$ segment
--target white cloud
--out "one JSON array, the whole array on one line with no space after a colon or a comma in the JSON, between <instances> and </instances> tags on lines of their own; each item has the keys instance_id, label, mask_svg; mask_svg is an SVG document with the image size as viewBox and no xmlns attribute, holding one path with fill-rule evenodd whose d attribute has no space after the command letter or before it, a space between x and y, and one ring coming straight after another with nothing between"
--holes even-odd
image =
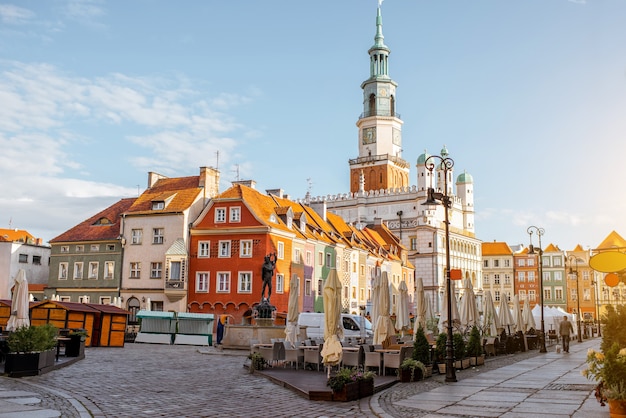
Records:
<instances>
[{"instance_id":1,"label":"white cloud","mask_svg":"<svg viewBox=\"0 0 626 418\"><path fill-rule=\"evenodd\" d=\"M31 10L9 4L0 4L0 19L3 23L14 24L22 24L27 22L34 18L35 14Z\"/></svg>"}]
</instances>

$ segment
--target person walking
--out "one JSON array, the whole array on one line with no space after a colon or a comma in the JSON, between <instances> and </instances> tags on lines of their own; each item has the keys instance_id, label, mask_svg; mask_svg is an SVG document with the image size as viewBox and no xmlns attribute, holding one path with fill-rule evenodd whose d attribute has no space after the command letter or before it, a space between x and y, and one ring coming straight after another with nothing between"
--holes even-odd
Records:
<instances>
[{"instance_id":1,"label":"person walking","mask_svg":"<svg viewBox=\"0 0 626 418\"><path fill-rule=\"evenodd\" d=\"M559 326L559 332L562 339L563 349L564 353L569 353L570 334L574 332L572 323L568 319L568 317L564 315L562 320Z\"/></svg>"}]
</instances>

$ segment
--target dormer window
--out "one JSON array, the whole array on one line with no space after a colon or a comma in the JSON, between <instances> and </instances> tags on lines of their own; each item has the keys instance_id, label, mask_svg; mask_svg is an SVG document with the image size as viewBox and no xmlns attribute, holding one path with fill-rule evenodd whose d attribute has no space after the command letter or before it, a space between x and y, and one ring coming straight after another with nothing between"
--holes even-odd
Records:
<instances>
[{"instance_id":1,"label":"dormer window","mask_svg":"<svg viewBox=\"0 0 626 418\"><path fill-rule=\"evenodd\" d=\"M153 201L152 204L152 210L163 210L165 206L165 202L163 201Z\"/></svg>"}]
</instances>

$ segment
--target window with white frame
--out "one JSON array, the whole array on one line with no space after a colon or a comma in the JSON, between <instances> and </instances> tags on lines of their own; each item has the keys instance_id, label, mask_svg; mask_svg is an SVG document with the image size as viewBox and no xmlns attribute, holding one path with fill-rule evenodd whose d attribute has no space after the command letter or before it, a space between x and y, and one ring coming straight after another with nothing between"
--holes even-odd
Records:
<instances>
[{"instance_id":1,"label":"window with white frame","mask_svg":"<svg viewBox=\"0 0 626 418\"><path fill-rule=\"evenodd\" d=\"M520 290L519 293L519 299L522 301L526 299L527 295L525 290Z\"/></svg>"},{"instance_id":2,"label":"window with white frame","mask_svg":"<svg viewBox=\"0 0 626 418\"><path fill-rule=\"evenodd\" d=\"M295 248L294 251L294 260L292 260L296 263L301 263L301 251L299 248Z\"/></svg>"},{"instance_id":3,"label":"window with white frame","mask_svg":"<svg viewBox=\"0 0 626 418\"><path fill-rule=\"evenodd\" d=\"M63 280L67 280L68 276L68 263L66 262L60 262L59 265L58 279Z\"/></svg>"},{"instance_id":4,"label":"window with white frame","mask_svg":"<svg viewBox=\"0 0 626 418\"><path fill-rule=\"evenodd\" d=\"M76 252L84 252L84 245L76 245Z\"/></svg>"},{"instance_id":5,"label":"window with white frame","mask_svg":"<svg viewBox=\"0 0 626 418\"><path fill-rule=\"evenodd\" d=\"M69 246L61 246L60 251L62 253L68 253L69 251Z\"/></svg>"},{"instance_id":6,"label":"window with white frame","mask_svg":"<svg viewBox=\"0 0 626 418\"><path fill-rule=\"evenodd\" d=\"M99 304L106 305L112 304L111 303L111 297L105 296L101 296L99 299Z\"/></svg>"},{"instance_id":7,"label":"window with white frame","mask_svg":"<svg viewBox=\"0 0 626 418\"><path fill-rule=\"evenodd\" d=\"M555 299L563 299L563 291L562 287L555 287Z\"/></svg>"},{"instance_id":8,"label":"window with white frame","mask_svg":"<svg viewBox=\"0 0 626 418\"><path fill-rule=\"evenodd\" d=\"M546 288L545 290L544 288L544 298L543 296L544 301L546 300L550 300L552 299L551 294L551 290L550 288Z\"/></svg>"},{"instance_id":9,"label":"window with white frame","mask_svg":"<svg viewBox=\"0 0 626 418\"><path fill-rule=\"evenodd\" d=\"M215 223L225 223L226 221L226 208L216 208L215 211Z\"/></svg>"},{"instance_id":10,"label":"window with white frame","mask_svg":"<svg viewBox=\"0 0 626 418\"><path fill-rule=\"evenodd\" d=\"M554 280L559 281L563 280L562 279L562 272L560 271L555 271L554 276Z\"/></svg>"},{"instance_id":11,"label":"window with white frame","mask_svg":"<svg viewBox=\"0 0 626 418\"><path fill-rule=\"evenodd\" d=\"M142 229L132 229L131 232L131 244L134 245L140 245L142 242Z\"/></svg>"},{"instance_id":12,"label":"window with white frame","mask_svg":"<svg viewBox=\"0 0 626 418\"><path fill-rule=\"evenodd\" d=\"M500 300L500 291L496 290L495 292L494 290L494 300L495 302L499 302Z\"/></svg>"},{"instance_id":13,"label":"window with white frame","mask_svg":"<svg viewBox=\"0 0 626 418\"><path fill-rule=\"evenodd\" d=\"M239 207L230 207L229 212L229 216L230 222L236 223L240 222L241 218L241 208Z\"/></svg>"},{"instance_id":14,"label":"window with white frame","mask_svg":"<svg viewBox=\"0 0 626 418\"><path fill-rule=\"evenodd\" d=\"M98 280L98 275L99 263L97 262L89 262L88 278L93 280L94 279Z\"/></svg>"},{"instance_id":15,"label":"window with white frame","mask_svg":"<svg viewBox=\"0 0 626 418\"><path fill-rule=\"evenodd\" d=\"M529 271L528 274L528 282L534 282L535 280L535 272L533 271Z\"/></svg>"},{"instance_id":16,"label":"window with white frame","mask_svg":"<svg viewBox=\"0 0 626 418\"><path fill-rule=\"evenodd\" d=\"M489 266L489 261L490 260L486 259L484 260L483 261L483 267L488 268Z\"/></svg>"},{"instance_id":17,"label":"window with white frame","mask_svg":"<svg viewBox=\"0 0 626 418\"><path fill-rule=\"evenodd\" d=\"M551 279L550 272L548 271L544 271L543 274L543 280L546 281L550 281Z\"/></svg>"},{"instance_id":18,"label":"window with white frame","mask_svg":"<svg viewBox=\"0 0 626 418\"><path fill-rule=\"evenodd\" d=\"M198 257L201 258L206 258L210 257L210 241L199 241L198 244Z\"/></svg>"},{"instance_id":19,"label":"window with white frame","mask_svg":"<svg viewBox=\"0 0 626 418\"><path fill-rule=\"evenodd\" d=\"M114 272L114 268L115 264L114 261L106 261L104 265L104 278L105 280L109 280L113 279Z\"/></svg>"},{"instance_id":20,"label":"window with white frame","mask_svg":"<svg viewBox=\"0 0 626 418\"><path fill-rule=\"evenodd\" d=\"M528 266L534 266L535 264L535 262L534 258L529 258L527 261Z\"/></svg>"},{"instance_id":21,"label":"window with white frame","mask_svg":"<svg viewBox=\"0 0 626 418\"><path fill-rule=\"evenodd\" d=\"M163 244L164 242L164 228L153 228L153 235L152 244Z\"/></svg>"},{"instance_id":22,"label":"window with white frame","mask_svg":"<svg viewBox=\"0 0 626 418\"><path fill-rule=\"evenodd\" d=\"M499 267L499 260L495 259L497 260L494 260L494 267Z\"/></svg>"},{"instance_id":23,"label":"window with white frame","mask_svg":"<svg viewBox=\"0 0 626 418\"><path fill-rule=\"evenodd\" d=\"M171 261L170 264L170 272L168 280L175 281L180 281L182 277L182 265L180 261Z\"/></svg>"},{"instance_id":24,"label":"window with white frame","mask_svg":"<svg viewBox=\"0 0 626 418\"><path fill-rule=\"evenodd\" d=\"M74 265L74 270L73 279L76 280L81 280L83 277L83 262L75 262Z\"/></svg>"},{"instance_id":25,"label":"window with white frame","mask_svg":"<svg viewBox=\"0 0 626 418\"><path fill-rule=\"evenodd\" d=\"M69 296L59 296L61 302L71 302L71 297Z\"/></svg>"},{"instance_id":26,"label":"window with white frame","mask_svg":"<svg viewBox=\"0 0 626 418\"><path fill-rule=\"evenodd\" d=\"M561 257L559 256L555 257L553 259L554 266L557 267L561 266L562 262Z\"/></svg>"},{"instance_id":27,"label":"window with white frame","mask_svg":"<svg viewBox=\"0 0 626 418\"><path fill-rule=\"evenodd\" d=\"M311 296L312 286L311 279L305 279L304 286L304 295L307 296Z\"/></svg>"},{"instance_id":28,"label":"window with white frame","mask_svg":"<svg viewBox=\"0 0 626 418\"><path fill-rule=\"evenodd\" d=\"M530 290L528 291L529 301L535 301L536 299L536 294L535 290Z\"/></svg>"},{"instance_id":29,"label":"window with white frame","mask_svg":"<svg viewBox=\"0 0 626 418\"><path fill-rule=\"evenodd\" d=\"M587 301L591 300L591 296L590 289L588 288L584 288L583 291L583 300L586 301Z\"/></svg>"},{"instance_id":30,"label":"window with white frame","mask_svg":"<svg viewBox=\"0 0 626 418\"><path fill-rule=\"evenodd\" d=\"M227 258L231 256L231 242L230 240L224 241L219 241L219 257L222 258Z\"/></svg>"},{"instance_id":31,"label":"window with white frame","mask_svg":"<svg viewBox=\"0 0 626 418\"><path fill-rule=\"evenodd\" d=\"M318 252L318 265L323 265L324 259L323 252L319 251L321 252Z\"/></svg>"},{"instance_id":32,"label":"window with white frame","mask_svg":"<svg viewBox=\"0 0 626 418\"><path fill-rule=\"evenodd\" d=\"M522 267L526 265L526 260L524 259L518 259L518 266Z\"/></svg>"},{"instance_id":33,"label":"window with white frame","mask_svg":"<svg viewBox=\"0 0 626 418\"><path fill-rule=\"evenodd\" d=\"M326 267L332 267L332 257L331 253L326 253Z\"/></svg>"},{"instance_id":34,"label":"window with white frame","mask_svg":"<svg viewBox=\"0 0 626 418\"><path fill-rule=\"evenodd\" d=\"M165 207L165 202L163 201L153 201L152 204L152 210L163 210Z\"/></svg>"},{"instance_id":35,"label":"window with white frame","mask_svg":"<svg viewBox=\"0 0 626 418\"><path fill-rule=\"evenodd\" d=\"M577 299L577 289L573 288L571 289L570 290L570 298L572 301L576 301Z\"/></svg>"},{"instance_id":36,"label":"window with white frame","mask_svg":"<svg viewBox=\"0 0 626 418\"><path fill-rule=\"evenodd\" d=\"M115 251L115 244L107 244L106 246L106 250L109 251Z\"/></svg>"},{"instance_id":37,"label":"window with white frame","mask_svg":"<svg viewBox=\"0 0 626 418\"><path fill-rule=\"evenodd\" d=\"M284 244L282 241L278 241L277 244L277 258L280 259L284 259Z\"/></svg>"},{"instance_id":38,"label":"window with white frame","mask_svg":"<svg viewBox=\"0 0 626 418\"><path fill-rule=\"evenodd\" d=\"M243 258L248 258L252 257L252 249L253 241L251 240L241 240L240 243L240 257Z\"/></svg>"},{"instance_id":39,"label":"window with white frame","mask_svg":"<svg viewBox=\"0 0 626 418\"><path fill-rule=\"evenodd\" d=\"M196 275L196 292L203 293L204 293L208 292L209 288L209 272L197 272Z\"/></svg>"},{"instance_id":40,"label":"window with white frame","mask_svg":"<svg viewBox=\"0 0 626 418\"><path fill-rule=\"evenodd\" d=\"M489 275L487 274L485 274L483 278L483 285L488 285L490 282Z\"/></svg>"},{"instance_id":41,"label":"window with white frame","mask_svg":"<svg viewBox=\"0 0 626 418\"><path fill-rule=\"evenodd\" d=\"M130 262L130 274L129 278L136 279L140 278L141 264L140 262Z\"/></svg>"},{"instance_id":42,"label":"window with white frame","mask_svg":"<svg viewBox=\"0 0 626 418\"><path fill-rule=\"evenodd\" d=\"M511 284L511 278L509 274L505 274L504 284L505 283L507 285Z\"/></svg>"},{"instance_id":43,"label":"window with white frame","mask_svg":"<svg viewBox=\"0 0 626 418\"><path fill-rule=\"evenodd\" d=\"M78 298L78 302L81 303L89 303L90 301L90 297L87 295L83 295L85 296L79 296Z\"/></svg>"},{"instance_id":44,"label":"window with white frame","mask_svg":"<svg viewBox=\"0 0 626 418\"><path fill-rule=\"evenodd\" d=\"M276 293L278 293L280 294L284 292L284 275L282 274L277 274L276 277Z\"/></svg>"},{"instance_id":45,"label":"window with white frame","mask_svg":"<svg viewBox=\"0 0 626 418\"><path fill-rule=\"evenodd\" d=\"M217 275L217 280L216 291L219 293L225 293L230 292L230 272L218 272Z\"/></svg>"},{"instance_id":46,"label":"window with white frame","mask_svg":"<svg viewBox=\"0 0 626 418\"><path fill-rule=\"evenodd\" d=\"M91 252L99 252L100 250L100 245L98 244L91 244L90 249Z\"/></svg>"},{"instance_id":47,"label":"window with white frame","mask_svg":"<svg viewBox=\"0 0 626 418\"><path fill-rule=\"evenodd\" d=\"M520 282L524 282L526 277L524 271L520 271L519 273L518 271L518 281Z\"/></svg>"},{"instance_id":48,"label":"window with white frame","mask_svg":"<svg viewBox=\"0 0 626 418\"><path fill-rule=\"evenodd\" d=\"M584 270L582 276L583 276L583 280L589 280L590 276L590 274L588 270Z\"/></svg>"},{"instance_id":49,"label":"window with white frame","mask_svg":"<svg viewBox=\"0 0 626 418\"><path fill-rule=\"evenodd\" d=\"M494 285L499 285L500 283L500 275L498 274L494 274Z\"/></svg>"},{"instance_id":50,"label":"window with white frame","mask_svg":"<svg viewBox=\"0 0 626 418\"><path fill-rule=\"evenodd\" d=\"M306 265L312 265L312 252L310 251L306 251L306 257L305 259Z\"/></svg>"},{"instance_id":51,"label":"window with white frame","mask_svg":"<svg viewBox=\"0 0 626 418\"><path fill-rule=\"evenodd\" d=\"M163 263L161 262L151 262L150 277L152 279L159 279L162 277Z\"/></svg>"},{"instance_id":52,"label":"window with white frame","mask_svg":"<svg viewBox=\"0 0 626 418\"><path fill-rule=\"evenodd\" d=\"M504 262L504 267L510 267L510 261L509 259L505 259Z\"/></svg>"},{"instance_id":53,"label":"window with white frame","mask_svg":"<svg viewBox=\"0 0 626 418\"><path fill-rule=\"evenodd\" d=\"M238 293L251 293L252 291L252 273L250 272L239 272L238 285Z\"/></svg>"},{"instance_id":54,"label":"window with white frame","mask_svg":"<svg viewBox=\"0 0 626 418\"><path fill-rule=\"evenodd\" d=\"M410 248L413 252L414 251L418 249L418 241L416 237L411 237L410 240Z\"/></svg>"},{"instance_id":55,"label":"window with white frame","mask_svg":"<svg viewBox=\"0 0 626 418\"><path fill-rule=\"evenodd\" d=\"M323 280L319 279L317 282L317 296L323 296ZM306 293L305 294L306 296Z\"/></svg>"}]
</instances>

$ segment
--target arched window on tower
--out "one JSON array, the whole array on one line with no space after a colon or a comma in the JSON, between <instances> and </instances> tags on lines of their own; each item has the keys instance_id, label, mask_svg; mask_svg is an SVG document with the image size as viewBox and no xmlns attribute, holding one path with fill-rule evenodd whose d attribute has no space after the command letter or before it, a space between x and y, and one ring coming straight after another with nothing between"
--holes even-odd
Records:
<instances>
[{"instance_id":1,"label":"arched window on tower","mask_svg":"<svg viewBox=\"0 0 626 418\"><path fill-rule=\"evenodd\" d=\"M376 115L376 98L374 94L371 94L369 97L369 114L366 116L372 116Z\"/></svg>"},{"instance_id":2,"label":"arched window on tower","mask_svg":"<svg viewBox=\"0 0 626 418\"><path fill-rule=\"evenodd\" d=\"M390 116L395 116L395 96L392 95L390 99Z\"/></svg>"}]
</instances>

